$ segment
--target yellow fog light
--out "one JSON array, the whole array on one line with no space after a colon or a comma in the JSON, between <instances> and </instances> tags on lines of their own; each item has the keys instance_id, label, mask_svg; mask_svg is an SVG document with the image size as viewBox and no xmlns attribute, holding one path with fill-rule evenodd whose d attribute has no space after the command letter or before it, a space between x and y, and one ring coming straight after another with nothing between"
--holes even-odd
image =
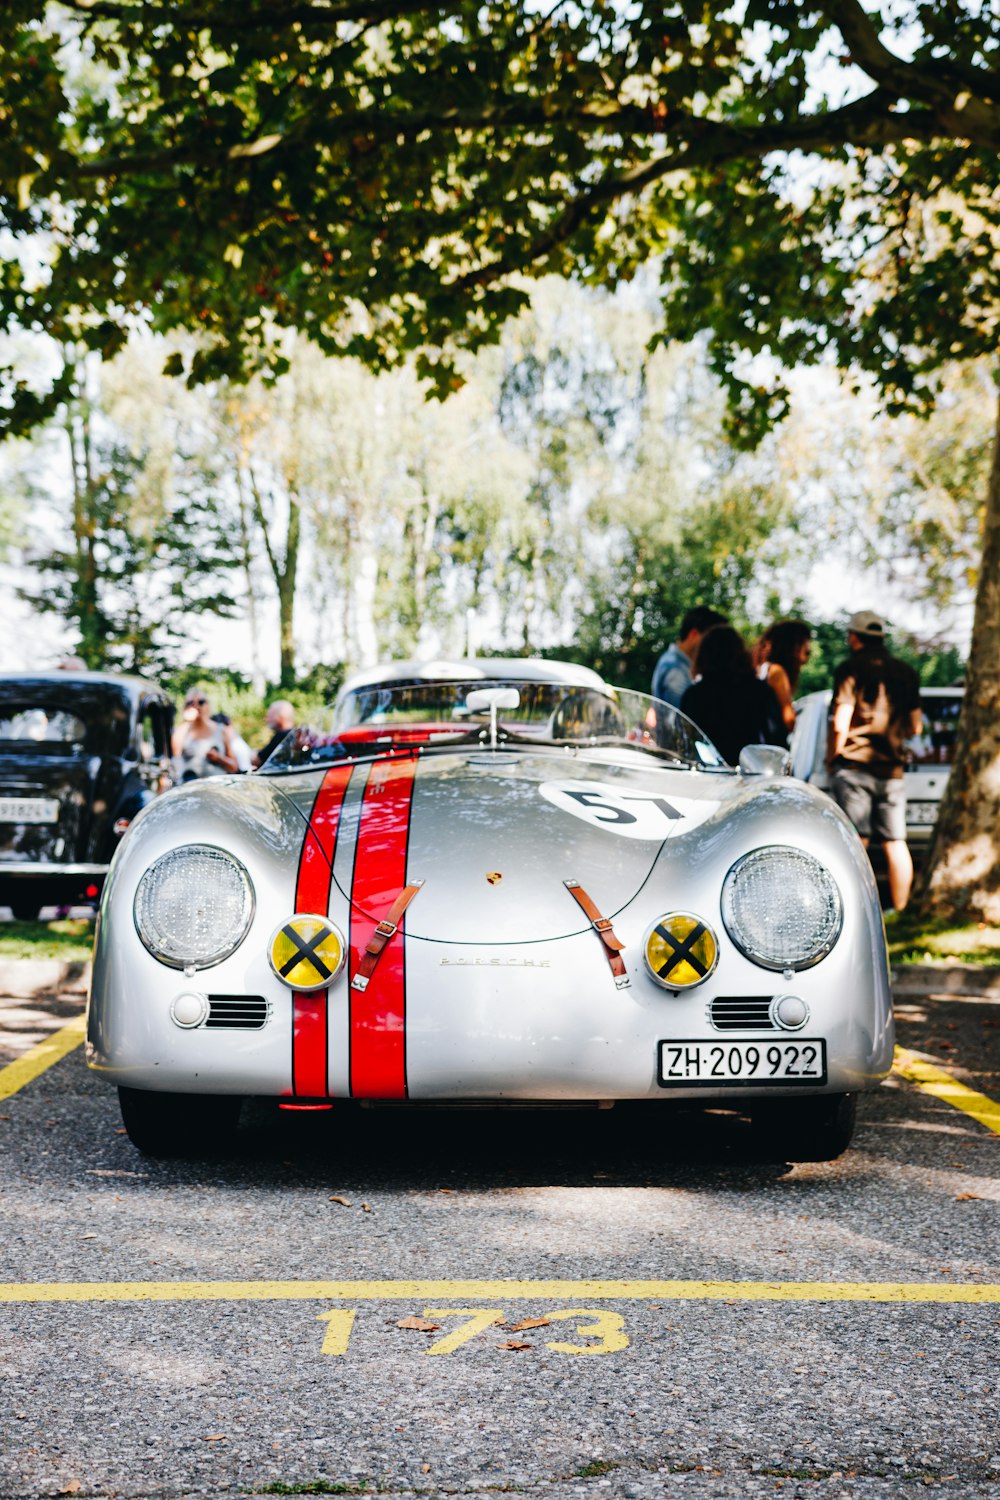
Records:
<instances>
[{"instance_id":1,"label":"yellow fog light","mask_svg":"<svg viewBox=\"0 0 1000 1500\"><path fill-rule=\"evenodd\" d=\"M329 985L343 966L346 954L346 945L341 931L325 917L312 914L296 914L283 923L273 934L269 946L269 960L276 977L293 990L305 992L319 990Z\"/></svg>"},{"instance_id":2,"label":"yellow fog light","mask_svg":"<svg viewBox=\"0 0 1000 1500\"><path fill-rule=\"evenodd\" d=\"M660 918L648 929L644 941L645 960L651 976L656 982L669 989L682 989L700 984L713 972L719 957L718 942L712 929L696 915L684 912L672 912Z\"/></svg>"}]
</instances>

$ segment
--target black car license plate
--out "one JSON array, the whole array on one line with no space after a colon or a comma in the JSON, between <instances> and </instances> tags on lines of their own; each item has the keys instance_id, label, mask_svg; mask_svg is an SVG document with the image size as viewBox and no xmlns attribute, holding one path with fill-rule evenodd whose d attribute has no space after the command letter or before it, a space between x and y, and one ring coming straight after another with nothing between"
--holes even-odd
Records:
<instances>
[{"instance_id":1,"label":"black car license plate","mask_svg":"<svg viewBox=\"0 0 1000 1500\"><path fill-rule=\"evenodd\" d=\"M658 1045L658 1080L661 1087L768 1086L823 1085L827 1080L826 1048L824 1039L796 1038L764 1041L715 1041L661 1040Z\"/></svg>"}]
</instances>

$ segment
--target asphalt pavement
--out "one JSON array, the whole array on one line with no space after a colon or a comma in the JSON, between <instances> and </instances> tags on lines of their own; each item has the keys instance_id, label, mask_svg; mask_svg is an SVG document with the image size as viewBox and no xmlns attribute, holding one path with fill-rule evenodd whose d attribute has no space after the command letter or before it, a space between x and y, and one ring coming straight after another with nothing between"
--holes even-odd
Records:
<instances>
[{"instance_id":1,"label":"asphalt pavement","mask_svg":"<svg viewBox=\"0 0 1000 1500\"><path fill-rule=\"evenodd\" d=\"M667 1108L529 1112L354 1110L294 1118L258 1103L246 1110L237 1154L184 1163L145 1160L124 1137L113 1090L87 1073L79 1046L0 1101L0 1205L4 1250L0 1304L0 1497L346 1494L568 1497L975 1496L1000 1494L998 1337L1000 1333L1000 1135L900 1075L863 1101L856 1145L834 1164L800 1165L756 1159L747 1125L734 1115ZM976 1091L1000 1100L1000 997L911 994L900 1000L900 1041ZM56 994L0 1002L0 1067L70 1023L82 999Z\"/></svg>"}]
</instances>

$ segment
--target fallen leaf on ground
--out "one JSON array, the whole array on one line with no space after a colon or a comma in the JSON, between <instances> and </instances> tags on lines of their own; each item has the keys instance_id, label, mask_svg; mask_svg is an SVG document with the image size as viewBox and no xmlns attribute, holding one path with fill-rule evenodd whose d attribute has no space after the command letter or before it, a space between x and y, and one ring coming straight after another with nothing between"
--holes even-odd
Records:
<instances>
[{"instance_id":1,"label":"fallen leaf on ground","mask_svg":"<svg viewBox=\"0 0 1000 1500\"><path fill-rule=\"evenodd\" d=\"M363 1212L372 1214L373 1210L370 1204L364 1201L361 1206Z\"/></svg>"},{"instance_id":2,"label":"fallen leaf on ground","mask_svg":"<svg viewBox=\"0 0 1000 1500\"><path fill-rule=\"evenodd\" d=\"M426 1473L430 1473L431 1465L428 1463L426 1463L421 1466L421 1472Z\"/></svg>"},{"instance_id":3,"label":"fallen leaf on ground","mask_svg":"<svg viewBox=\"0 0 1000 1500\"><path fill-rule=\"evenodd\" d=\"M439 1188L437 1191L442 1194L452 1194L454 1190L443 1188ZM1 1118L10 1118L8 1117L0 1117Z\"/></svg>"},{"instance_id":4,"label":"fallen leaf on ground","mask_svg":"<svg viewBox=\"0 0 1000 1500\"><path fill-rule=\"evenodd\" d=\"M416 1316L408 1316L397 1321L396 1326L400 1328L426 1332L438 1331L441 1326L424 1318Z\"/></svg>"},{"instance_id":5,"label":"fallen leaf on ground","mask_svg":"<svg viewBox=\"0 0 1000 1500\"><path fill-rule=\"evenodd\" d=\"M59 1495L75 1495L82 1489L82 1483L78 1480L74 1479L67 1482L58 1492Z\"/></svg>"},{"instance_id":6,"label":"fallen leaf on ground","mask_svg":"<svg viewBox=\"0 0 1000 1500\"><path fill-rule=\"evenodd\" d=\"M124 1127L115 1129L114 1134L118 1136L122 1136L127 1135L127 1131Z\"/></svg>"},{"instance_id":7,"label":"fallen leaf on ground","mask_svg":"<svg viewBox=\"0 0 1000 1500\"><path fill-rule=\"evenodd\" d=\"M83 1240L93 1240L98 1237L96 1233L85 1233L82 1237Z\"/></svg>"},{"instance_id":8,"label":"fallen leaf on ground","mask_svg":"<svg viewBox=\"0 0 1000 1500\"><path fill-rule=\"evenodd\" d=\"M352 1206L351 1201L342 1196L336 1195L330 1195L329 1200L342 1206L348 1207Z\"/></svg>"},{"instance_id":9,"label":"fallen leaf on ground","mask_svg":"<svg viewBox=\"0 0 1000 1500\"><path fill-rule=\"evenodd\" d=\"M551 1320L545 1317L527 1318L508 1326L511 1332L518 1332L533 1328L545 1326L549 1326Z\"/></svg>"},{"instance_id":10,"label":"fallen leaf on ground","mask_svg":"<svg viewBox=\"0 0 1000 1500\"><path fill-rule=\"evenodd\" d=\"M499 1346L500 1349L509 1350L527 1350L533 1347L531 1343L519 1340L509 1340Z\"/></svg>"},{"instance_id":11,"label":"fallen leaf on ground","mask_svg":"<svg viewBox=\"0 0 1000 1500\"><path fill-rule=\"evenodd\" d=\"M8 1114L0 1114L0 1120L5 1121L9 1121L12 1117Z\"/></svg>"},{"instance_id":12,"label":"fallen leaf on ground","mask_svg":"<svg viewBox=\"0 0 1000 1500\"><path fill-rule=\"evenodd\" d=\"M981 1195L974 1192L963 1192L955 1196L955 1201L962 1201L981 1200Z\"/></svg>"},{"instance_id":13,"label":"fallen leaf on ground","mask_svg":"<svg viewBox=\"0 0 1000 1500\"><path fill-rule=\"evenodd\" d=\"M216 1442L225 1440L225 1434L221 1433L204 1435L202 1440L208 1442Z\"/></svg>"}]
</instances>

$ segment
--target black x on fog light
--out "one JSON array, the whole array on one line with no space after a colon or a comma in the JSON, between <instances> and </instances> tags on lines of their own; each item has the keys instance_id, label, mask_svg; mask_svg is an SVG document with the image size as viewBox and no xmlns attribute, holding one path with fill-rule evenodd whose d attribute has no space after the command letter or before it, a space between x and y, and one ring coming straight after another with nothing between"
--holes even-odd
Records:
<instances>
[{"instance_id":1,"label":"black x on fog light","mask_svg":"<svg viewBox=\"0 0 1000 1500\"><path fill-rule=\"evenodd\" d=\"M684 989L698 985L710 976L717 964L719 955L718 941L711 927L696 915L685 912L672 912L661 917L648 929L644 939L644 954L648 972L657 983L670 990Z\"/></svg>"},{"instance_id":2,"label":"black x on fog light","mask_svg":"<svg viewBox=\"0 0 1000 1500\"><path fill-rule=\"evenodd\" d=\"M271 937L268 953L270 965L277 978L291 989L301 992L309 992L325 988L331 983L344 965L346 954L345 940L339 929L325 917L314 914L296 914L279 926Z\"/></svg>"}]
</instances>

